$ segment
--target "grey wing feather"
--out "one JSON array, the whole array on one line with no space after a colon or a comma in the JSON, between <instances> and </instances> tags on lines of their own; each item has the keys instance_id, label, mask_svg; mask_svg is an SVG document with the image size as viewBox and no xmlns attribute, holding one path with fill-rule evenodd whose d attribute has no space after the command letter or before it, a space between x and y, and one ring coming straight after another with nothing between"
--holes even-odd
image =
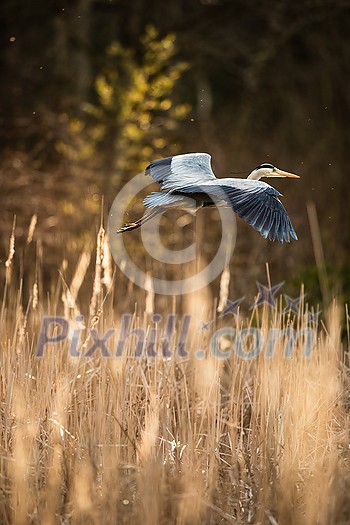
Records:
<instances>
[{"instance_id":1,"label":"grey wing feather","mask_svg":"<svg viewBox=\"0 0 350 525\"><path fill-rule=\"evenodd\" d=\"M217 180L211 168L211 155L204 153L191 153L169 157L151 162L145 171L145 175L151 175L154 180L160 184L162 190L175 190L188 184L198 184L205 181Z\"/></svg>"},{"instance_id":2,"label":"grey wing feather","mask_svg":"<svg viewBox=\"0 0 350 525\"><path fill-rule=\"evenodd\" d=\"M188 209L196 209L196 201L193 199L187 196L176 194L161 192L153 192L145 198L143 202L145 207L151 208L160 207L164 207L169 208L173 207L179 209L185 208Z\"/></svg>"},{"instance_id":3,"label":"grey wing feather","mask_svg":"<svg viewBox=\"0 0 350 525\"><path fill-rule=\"evenodd\" d=\"M214 201L221 200L225 200L232 208L235 213L259 232L265 238L269 237L273 242L276 238L281 244L283 241L290 242L290 236L297 241L297 236L286 211L282 204L277 197L281 195L276 189L261 181L223 179L217 180L217 184L206 183L201 186L192 186L178 190L185 193L197 193L202 192L212 197Z\"/></svg>"}]
</instances>

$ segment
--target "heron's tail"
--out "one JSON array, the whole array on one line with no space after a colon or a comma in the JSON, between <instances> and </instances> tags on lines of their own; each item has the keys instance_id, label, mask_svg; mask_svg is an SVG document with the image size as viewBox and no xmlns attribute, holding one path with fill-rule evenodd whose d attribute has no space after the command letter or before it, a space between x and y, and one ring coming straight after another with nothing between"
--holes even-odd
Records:
<instances>
[{"instance_id":1,"label":"heron's tail","mask_svg":"<svg viewBox=\"0 0 350 525\"><path fill-rule=\"evenodd\" d=\"M116 231L117 234L122 233L126 231L130 231L138 228L142 226L142 225L150 220L160 213L161 213L161 209L157 208L155 208L150 211L149 211L139 219L137 221L125 224L125 225Z\"/></svg>"}]
</instances>

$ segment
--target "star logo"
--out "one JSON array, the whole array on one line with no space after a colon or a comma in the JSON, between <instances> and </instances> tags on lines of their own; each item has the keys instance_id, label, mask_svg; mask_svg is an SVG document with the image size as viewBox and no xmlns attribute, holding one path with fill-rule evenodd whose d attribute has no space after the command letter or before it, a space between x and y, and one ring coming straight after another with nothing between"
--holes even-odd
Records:
<instances>
[{"instance_id":1,"label":"star logo","mask_svg":"<svg viewBox=\"0 0 350 525\"><path fill-rule=\"evenodd\" d=\"M321 313L321 311L315 311L317 312L312 311L314 312L308 312L307 315L308 322L309 322L316 325L318 324L318 319Z\"/></svg>"},{"instance_id":2,"label":"star logo","mask_svg":"<svg viewBox=\"0 0 350 525\"><path fill-rule=\"evenodd\" d=\"M213 322L213 320L211 320L207 322L203 321L200 322L200 327L198 331L209 331L209 329L211 325Z\"/></svg>"},{"instance_id":3,"label":"star logo","mask_svg":"<svg viewBox=\"0 0 350 525\"><path fill-rule=\"evenodd\" d=\"M232 301L228 299L225 307L219 316L219 318L223 317L228 314L230 313L236 316L239 315L238 311L241 303L242 303L245 298L245 296L242 297L234 301Z\"/></svg>"},{"instance_id":4,"label":"star logo","mask_svg":"<svg viewBox=\"0 0 350 525\"><path fill-rule=\"evenodd\" d=\"M270 288L267 287L258 282L256 284L259 292L256 300L254 304L251 308L252 309L264 304L267 304L273 308L276 308L276 303L275 296L280 289L284 285L284 281Z\"/></svg>"},{"instance_id":5,"label":"star logo","mask_svg":"<svg viewBox=\"0 0 350 525\"><path fill-rule=\"evenodd\" d=\"M285 294L284 293L284 297L286 301L286 306L282 312L282 314L291 313L298 314L299 312L299 306L302 301L305 297L304 293L298 297L294 299L289 296Z\"/></svg>"}]
</instances>

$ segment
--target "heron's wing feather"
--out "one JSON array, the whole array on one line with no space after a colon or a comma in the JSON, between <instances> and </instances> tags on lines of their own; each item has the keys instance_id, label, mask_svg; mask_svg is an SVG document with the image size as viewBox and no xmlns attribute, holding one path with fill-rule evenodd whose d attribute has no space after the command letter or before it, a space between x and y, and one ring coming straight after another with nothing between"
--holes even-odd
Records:
<instances>
[{"instance_id":1,"label":"heron's wing feather","mask_svg":"<svg viewBox=\"0 0 350 525\"><path fill-rule=\"evenodd\" d=\"M145 198L143 202L145 207L150 208L161 207L166 208L189 209L196 209L196 201L192 198L188 196L170 193L160 192L153 192Z\"/></svg>"},{"instance_id":2,"label":"heron's wing feather","mask_svg":"<svg viewBox=\"0 0 350 525\"><path fill-rule=\"evenodd\" d=\"M297 241L297 236L287 213L284 207L278 198L279 192L266 184L267 187L257 187L254 192L251 190L242 194L242 190L234 188L228 187L224 189L228 197L228 201L235 213L263 235L264 238L268 238L273 241L277 238L280 243L286 242L290 242L290 236Z\"/></svg>"},{"instance_id":3,"label":"heron's wing feather","mask_svg":"<svg viewBox=\"0 0 350 525\"><path fill-rule=\"evenodd\" d=\"M235 213L263 235L264 238L268 238L273 241L277 238L281 244L283 241L290 242L290 236L297 241L297 236L286 211L284 207L278 198L279 192L266 184L267 187L257 187L254 192L250 187L249 192L243 192L239 189L228 187L224 189L228 197L228 201Z\"/></svg>"},{"instance_id":4,"label":"heron's wing feather","mask_svg":"<svg viewBox=\"0 0 350 525\"><path fill-rule=\"evenodd\" d=\"M283 241L290 242L290 236L297 241L297 236L286 211L284 207L278 198L281 194L274 188L263 182L259 181L240 179L217 179L215 185L208 182L201 185L183 188L178 192L189 193L200 193L208 195L215 202L223 200L230 205L235 213L259 232L265 238L269 237L273 242L276 238L281 244Z\"/></svg>"},{"instance_id":5,"label":"heron's wing feather","mask_svg":"<svg viewBox=\"0 0 350 525\"><path fill-rule=\"evenodd\" d=\"M191 153L169 157L151 162L145 171L146 175L151 175L154 180L160 184L162 190L175 190L188 184L199 184L204 181L217 180L211 168L211 155L204 153Z\"/></svg>"}]
</instances>

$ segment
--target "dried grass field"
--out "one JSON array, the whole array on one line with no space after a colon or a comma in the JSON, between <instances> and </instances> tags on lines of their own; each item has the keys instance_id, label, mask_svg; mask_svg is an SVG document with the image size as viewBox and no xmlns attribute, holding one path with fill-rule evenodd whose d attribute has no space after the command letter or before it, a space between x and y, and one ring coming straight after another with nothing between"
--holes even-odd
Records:
<instances>
[{"instance_id":1,"label":"dried grass field","mask_svg":"<svg viewBox=\"0 0 350 525\"><path fill-rule=\"evenodd\" d=\"M0 524L39 524L217 524L226 523L283 525L346 524L350 519L349 379L347 349L349 337L345 311L333 301L313 329L317 335L311 354L305 358L302 338L298 339L292 355L285 355L283 338L277 341L273 354L267 358L265 346L255 359L244 359L232 350L227 358L220 359L209 349L213 330L229 325L235 329L258 327L262 334L289 326L299 329L309 326L307 304L302 302L297 313L283 313L282 299L275 310L265 305L239 317L221 318L216 312L218 297L213 299L205 290L184 298L180 308L177 298L169 298L169 305L164 305L150 292L136 291L112 265L104 237L104 230L100 230L97 251L93 256L94 274L89 271L90 254L83 253L78 261L64 261L58 271L57 285L46 292L42 280L45 263L38 257L29 276L24 273L12 237L3 276L0 320L1 334L0 374L1 378ZM122 357L104 357L100 347L88 357L85 353L91 342L88 329L93 328L101 335L111 328L116 329L108 341L108 349L116 347L126 300L131 304L132 329L141 330L154 342L152 350L135 358L137 335L127 337ZM42 358L35 356L43 315L59 315L70 321L67 340L46 345ZM187 357L175 353L184 310L192 315L186 343ZM169 355L163 356L165 320L169 313L177 314ZM233 343L229 337L221 337L219 350L226 353ZM85 327L76 325L76 313L85 313ZM200 320L213 320L209 327L200 328ZM81 356L71 356L72 340ZM153 316L155 311L164 317L159 323ZM195 353L203 349L201 360Z\"/></svg>"}]
</instances>

